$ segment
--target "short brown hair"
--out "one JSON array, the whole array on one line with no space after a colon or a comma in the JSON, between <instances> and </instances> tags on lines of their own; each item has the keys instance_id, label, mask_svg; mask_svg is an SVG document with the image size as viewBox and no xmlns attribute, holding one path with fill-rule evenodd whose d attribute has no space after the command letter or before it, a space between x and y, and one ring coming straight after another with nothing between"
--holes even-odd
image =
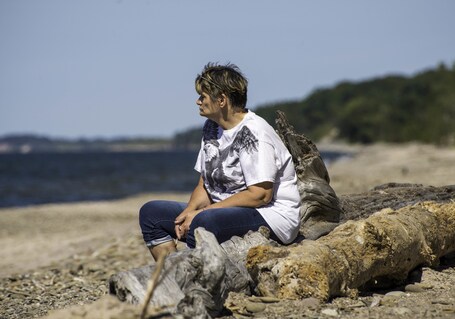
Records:
<instances>
[{"instance_id":1,"label":"short brown hair","mask_svg":"<svg viewBox=\"0 0 455 319\"><path fill-rule=\"evenodd\" d=\"M204 68L201 74L198 74L195 80L195 87L198 94L206 93L214 100L219 97L224 93L229 99L234 107L242 108L242 109L246 108L247 98L247 90L248 82L246 78L235 64L228 63L225 65L221 65L214 63L208 63Z\"/></svg>"}]
</instances>

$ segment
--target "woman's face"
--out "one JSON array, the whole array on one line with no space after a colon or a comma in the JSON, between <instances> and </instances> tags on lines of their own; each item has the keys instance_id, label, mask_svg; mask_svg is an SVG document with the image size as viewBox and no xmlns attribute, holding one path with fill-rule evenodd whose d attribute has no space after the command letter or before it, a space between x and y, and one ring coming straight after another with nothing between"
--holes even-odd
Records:
<instances>
[{"instance_id":1,"label":"woman's face","mask_svg":"<svg viewBox=\"0 0 455 319\"><path fill-rule=\"evenodd\" d=\"M217 101L212 100L210 96L207 93L203 92L200 96L196 101L196 103L199 107L199 109L200 115L211 119L216 118L217 116L221 111L221 109L219 105L219 102Z\"/></svg>"}]
</instances>

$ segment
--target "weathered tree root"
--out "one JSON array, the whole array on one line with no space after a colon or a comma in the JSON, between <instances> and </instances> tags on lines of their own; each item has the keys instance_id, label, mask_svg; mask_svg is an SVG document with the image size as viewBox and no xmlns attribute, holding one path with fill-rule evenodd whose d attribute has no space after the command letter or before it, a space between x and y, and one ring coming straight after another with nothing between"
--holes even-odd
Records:
<instances>
[{"instance_id":1,"label":"weathered tree root","mask_svg":"<svg viewBox=\"0 0 455 319\"><path fill-rule=\"evenodd\" d=\"M297 182L301 200L300 220L301 218L300 234L307 239L316 239L326 234L339 225L342 211L339 200L334 191L329 184L330 180L326 167L316 146L309 138L302 134L297 134L292 126L287 120L283 112L277 110L276 126L277 124L277 132L292 156L298 178Z\"/></svg>"},{"instance_id":2,"label":"weathered tree root","mask_svg":"<svg viewBox=\"0 0 455 319\"><path fill-rule=\"evenodd\" d=\"M455 202L442 204L426 202L402 208L398 210L386 209L376 213L364 220L348 221L317 241L306 240L296 246L285 248L262 246L255 247L250 250L247 257L247 267L257 286L257 293L264 296L274 296L280 298L295 299L314 297L324 300L334 296L348 296L354 294L356 289L376 279L387 278L393 281L404 280L409 272L417 266L423 264L431 265L437 262L440 257L455 250Z\"/></svg>"}]
</instances>

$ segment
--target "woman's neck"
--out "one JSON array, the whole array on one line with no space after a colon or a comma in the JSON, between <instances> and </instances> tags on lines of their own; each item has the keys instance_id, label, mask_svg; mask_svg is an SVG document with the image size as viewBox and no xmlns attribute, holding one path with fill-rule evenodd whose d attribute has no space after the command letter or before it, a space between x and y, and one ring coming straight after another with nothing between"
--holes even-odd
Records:
<instances>
[{"instance_id":1,"label":"woman's neck","mask_svg":"<svg viewBox=\"0 0 455 319\"><path fill-rule=\"evenodd\" d=\"M228 130L233 128L239 124L244 118L248 111L244 109L243 109L239 111L232 110L232 113L228 114L227 116L223 116L219 121L215 121L219 126L225 130Z\"/></svg>"}]
</instances>

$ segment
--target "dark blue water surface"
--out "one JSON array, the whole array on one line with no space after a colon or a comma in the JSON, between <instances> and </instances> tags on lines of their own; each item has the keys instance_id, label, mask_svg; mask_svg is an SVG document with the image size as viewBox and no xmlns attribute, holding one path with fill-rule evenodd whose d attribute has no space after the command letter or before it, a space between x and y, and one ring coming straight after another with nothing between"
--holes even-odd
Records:
<instances>
[{"instance_id":1,"label":"dark blue water surface","mask_svg":"<svg viewBox=\"0 0 455 319\"><path fill-rule=\"evenodd\" d=\"M131 195L146 192L191 192L198 181L198 173L193 169L198 153L194 151L158 151L154 152L108 153L104 152L94 153L40 153L18 154L0 154L0 207L21 206L45 203L83 201L120 198ZM326 162L343 155L339 153L321 153Z\"/></svg>"}]
</instances>

